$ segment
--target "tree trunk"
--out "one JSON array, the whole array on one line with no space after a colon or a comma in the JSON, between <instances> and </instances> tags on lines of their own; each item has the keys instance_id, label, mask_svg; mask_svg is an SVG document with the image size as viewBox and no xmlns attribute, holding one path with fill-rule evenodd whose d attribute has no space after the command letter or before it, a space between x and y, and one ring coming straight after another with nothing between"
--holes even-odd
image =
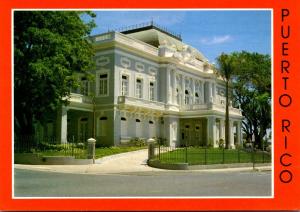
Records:
<instances>
[{"instance_id":1,"label":"tree trunk","mask_svg":"<svg viewBox=\"0 0 300 212\"><path fill-rule=\"evenodd\" d=\"M230 134L229 129L230 131L229 126L229 80L226 80L226 105L225 122L225 148L228 149L229 147L230 142L229 139L229 132Z\"/></svg>"}]
</instances>

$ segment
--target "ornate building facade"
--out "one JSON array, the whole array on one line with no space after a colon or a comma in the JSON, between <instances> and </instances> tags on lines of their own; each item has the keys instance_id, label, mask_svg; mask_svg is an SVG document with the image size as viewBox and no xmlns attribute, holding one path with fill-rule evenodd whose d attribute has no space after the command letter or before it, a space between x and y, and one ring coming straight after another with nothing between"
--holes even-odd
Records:
<instances>
[{"instance_id":1,"label":"ornate building facade","mask_svg":"<svg viewBox=\"0 0 300 212\"><path fill-rule=\"evenodd\" d=\"M71 138L81 142L89 137L95 136L98 143L106 145L119 145L137 137L146 139L156 137L165 138L170 146L190 145L201 146L207 145L217 147L220 140L225 138L225 82L215 74L205 56L196 49L182 42L180 37L166 31L151 23L119 32L114 31L90 37L95 49L95 57L96 69L92 71L95 80L90 81L84 76L78 76L82 84L81 89L72 92L69 105L60 109L54 119L50 119L47 126L41 127L39 133L50 136L55 136L58 142L67 142ZM241 122L243 118L240 109L230 106L230 146L233 148L241 142Z\"/></svg>"}]
</instances>

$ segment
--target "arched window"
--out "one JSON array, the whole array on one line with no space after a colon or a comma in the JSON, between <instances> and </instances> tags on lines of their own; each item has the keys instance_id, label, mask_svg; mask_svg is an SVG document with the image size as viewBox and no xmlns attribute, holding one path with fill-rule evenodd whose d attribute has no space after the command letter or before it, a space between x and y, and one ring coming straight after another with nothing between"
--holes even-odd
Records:
<instances>
[{"instance_id":1,"label":"arched window","mask_svg":"<svg viewBox=\"0 0 300 212\"><path fill-rule=\"evenodd\" d=\"M84 117L80 119L79 124L79 141L81 142L85 142L87 140L88 136L88 118L86 117Z\"/></svg>"},{"instance_id":2,"label":"arched window","mask_svg":"<svg viewBox=\"0 0 300 212\"><path fill-rule=\"evenodd\" d=\"M121 137L127 137L127 121L125 117L121 117Z\"/></svg>"},{"instance_id":3,"label":"arched window","mask_svg":"<svg viewBox=\"0 0 300 212\"><path fill-rule=\"evenodd\" d=\"M107 117L100 117L99 122L99 126L98 128L99 130L98 133L99 131L98 135L101 136L106 136L107 134Z\"/></svg>"},{"instance_id":4,"label":"arched window","mask_svg":"<svg viewBox=\"0 0 300 212\"><path fill-rule=\"evenodd\" d=\"M136 131L135 136L138 137L142 137L143 131L142 124L140 119L136 119L135 129Z\"/></svg>"},{"instance_id":5,"label":"arched window","mask_svg":"<svg viewBox=\"0 0 300 212\"><path fill-rule=\"evenodd\" d=\"M180 99L179 88L176 88L176 102L179 106L180 104Z\"/></svg>"},{"instance_id":6,"label":"arched window","mask_svg":"<svg viewBox=\"0 0 300 212\"><path fill-rule=\"evenodd\" d=\"M149 124L153 124L154 122L150 120L149 123Z\"/></svg>"},{"instance_id":7,"label":"arched window","mask_svg":"<svg viewBox=\"0 0 300 212\"><path fill-rule=\"evenodd\" d=\"M189 104L190 96L189 95L189 91L187 90L185 90L185 103L186 105Z\"/></svg>"},{"instance_id":8,"label":"arched window","mask_svg":"<svg viewBox=\"0 0 300 212\"><path fill-rule=\"evenodd\" d=\"M195 104L200 104L200 99L198 93L196 91L195 96Z\"/></svg>"},{"instance_id":9,"label":"arched window","mask_svg":"<svg viewBox=\"0 0 300 212\"><path fill-rule=\"evenodd\" d=\"M48 120L46 127L46 133L47 137L49 137L48 139L52 139L50 137L52 137L54 133L54 125L52 120Z\"/></svg>"}]
</instances>

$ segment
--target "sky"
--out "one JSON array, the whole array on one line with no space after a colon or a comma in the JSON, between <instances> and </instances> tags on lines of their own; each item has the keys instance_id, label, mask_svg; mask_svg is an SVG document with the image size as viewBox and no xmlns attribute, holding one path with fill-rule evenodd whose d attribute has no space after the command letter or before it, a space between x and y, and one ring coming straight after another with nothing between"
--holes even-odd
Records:
<instances>
[{"instance_id":1,"label":"sky","mask_svg":"<svg viewBox=\"0 0 300 212\"><path fill-rule=\"evenodd\" d=\"M140 11L130 10L109 11L105 10L99 10L95 12L97 16L95 20L97 26L92 32L93 35L103 33L109 30L115 30L119 28L137 24L141 24L152 20L157 24L166 28L170 31L181 35L183 42L196 48L206 56L210 62L214 63L216 58L223 52L226 53L245 50L251 52L257 52L263 54L271 54L271 10L265 10L191 10L144 10Z\"/></svg>"}]
</instances>

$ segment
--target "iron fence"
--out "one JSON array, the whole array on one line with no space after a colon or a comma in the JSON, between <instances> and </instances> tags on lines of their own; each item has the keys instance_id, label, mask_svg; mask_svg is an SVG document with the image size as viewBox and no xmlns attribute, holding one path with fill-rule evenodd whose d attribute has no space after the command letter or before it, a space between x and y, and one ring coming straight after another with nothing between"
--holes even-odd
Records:
<instances>
[{"instance_id":1,"label":"iron fence","mask_svg":"<svg viewBox=\"0 0 300 212\"><path fill-rule=\"evenodd\" d=\"M40 153L44 156L73 156L76 158L87 158L86 148L87 150L87 142L78 142L74 136L68 136L67 143L58 143L56 137L50 136L46 137L36 136L30 136L25 135L21 136L15 136L14 143L14 153Z\"/></svg>"},{"instance_id":2,"label":"iron fence","mask_svg":"<svg viewBox=\"0 0 300 212\"><path fill-rule=\"evenodd\" d=\"M267 163L271 162L271 154L268 152L259 150L251 149L240 149L242 148L234 149L217 148L199 147L172 147L157 145L154 151L154 158L159 160L164 163L189 163L189 165L197 165L218 164L241 163Z\"/></svg>"}]
</instances>

